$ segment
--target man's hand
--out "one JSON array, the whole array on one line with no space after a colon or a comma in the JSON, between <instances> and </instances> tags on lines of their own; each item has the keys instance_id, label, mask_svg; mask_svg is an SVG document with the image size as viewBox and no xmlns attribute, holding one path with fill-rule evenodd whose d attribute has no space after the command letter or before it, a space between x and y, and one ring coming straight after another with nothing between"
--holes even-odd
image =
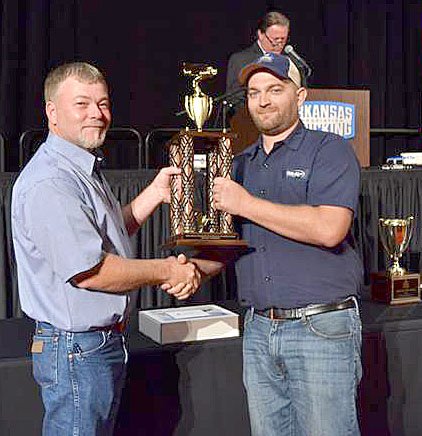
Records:
<instances>
[{"instance_id":1,"label":"man's hand","mask_svg":"<svg viewBox=\"0 0 422 436\"><path fill-rule=\"evenodd\" d=\"M251 199L251 195L247 190L237 183L229 179L220 177L216 177L214 180L214 187L213 191L214 195L214 203L216 208L234 215L238 215L242 216L242 210L248 203Z\"/></svg>"},{"instance_id":2,"label":"man's hand","mask_svg":"<svg viewBox=\"0 0 422 436\"><path fill-rule=\"evenodd\" d=\"M160 202L166 203L170 203L170 181L173 176L180 176L181 172L181 169L176 167L168 167L161 169L150 185L156 192L157 198Z\"/></svg>"},{"instance_id":3,"label":"man's hand","mask_svg":"<svg viewBox=\"0 0 422 436\"><path fill-rule=\"evenodd\" d=\"M199 287L201 282L201 274L195 265L191 262L189 262L185 255L180 254L177 259L173 256L166 259L169 263L169 279L161 287L164 291L180 300L186 299L193 295Z\"/></svg>"},{"instance_id":4,"label":"man's hand","mask_svg":"<svg viewBox=\"0 0 422 436\"><path fill-rule=\"evenodd\" d=\"M177 177L177 189L181 189L181 183L180 176L181 170L176 167L167 167L162 169L161 169L149 186L145 189L127 205L122 208L123 216L129 235L132 235L145 221L161 203L166 202L166 203L170 202L170 182L172 177Z\"/></svg>"}]
</instances>

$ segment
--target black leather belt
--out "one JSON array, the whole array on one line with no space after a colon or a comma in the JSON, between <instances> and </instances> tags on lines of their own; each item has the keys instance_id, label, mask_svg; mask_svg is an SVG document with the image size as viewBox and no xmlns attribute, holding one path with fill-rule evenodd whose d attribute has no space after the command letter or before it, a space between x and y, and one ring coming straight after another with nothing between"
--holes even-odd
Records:
<instances>
[{"instance_id":1,"label":"black leather belt","mask_svg":"<svg viewBox=\"0 0 422 436\"><path fill-rule=\"evenodd\" d=\"M352 297L338 303L322 304L315 304L300 308L285 309L279 308L271 308L262 310L254 309L254 313L275 320L288 320L299 319L303 317L315 315L333 311L349 309L350 308L356 307L356 300Z\"/></svg>"}]
</instances>

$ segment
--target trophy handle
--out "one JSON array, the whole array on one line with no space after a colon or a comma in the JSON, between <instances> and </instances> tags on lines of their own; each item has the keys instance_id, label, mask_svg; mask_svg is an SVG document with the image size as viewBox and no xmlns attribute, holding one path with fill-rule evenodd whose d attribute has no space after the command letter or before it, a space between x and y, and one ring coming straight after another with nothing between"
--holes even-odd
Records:
<instances>
[{"instance_id":1,"label":"trophy handle","mask_svg":"<svg viewBox=\"0 0 422 436\"><path fill-rule=\"evenodd\" d=\"M208 95L208 100L209 108L208 113L206 118L208 119L211 115L213 108L213 98L209 96Z\"/></svg>"},{"instance_id":2,"label":"trophy handle","mask_svg":"<svg viewBox=\"0 0 422 436\"><path fill-rule=\"evenodd\" d=\"M403 251L407 250L410 244L410 241L413 235L415 222L413 216L409 216L407 219L408 226L407 227L407 231L405 237L405 246L403 249Z\"/></svg>"},{"instance_id":3,"label":"trophy handle","mask_svg":"<svg viewBox=\"0 0 422 436\"><path fill-rule=\"evenodd\" d=\"M190 119L194 120L194 117L192 112L191 109L192 104L191 103L191 97L190 95L186 95L185 98L185 106L186 112L187 112Z\"/></svg>"}]
</instances>

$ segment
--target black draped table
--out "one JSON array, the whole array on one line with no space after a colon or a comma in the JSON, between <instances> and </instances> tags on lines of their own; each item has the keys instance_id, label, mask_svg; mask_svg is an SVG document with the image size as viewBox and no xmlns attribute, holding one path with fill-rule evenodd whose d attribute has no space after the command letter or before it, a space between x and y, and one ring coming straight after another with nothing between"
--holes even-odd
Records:
<instances>
[{"instance_id":1,"label":"black draped table","mask_svg":"<svg viewBox=\"0 0 422 436\"><path fill-rule=\"evenodd\" d=\"M116 436L226 436L239 435L246 436L250 434L245 395L242 384L241 338L236 338L160 346L137 332L136 316L131 319L129 337L129 358L128 375L116 428ZM420 436L422 432L422 318L422 304L394 307L362 301L363 334L363 377L359 392L359 417L363 436ZM42 405L37 387L31 376L31 366L29 354L30 340L33 322L25 318L0 321L0 434L34 436L41 434Z\"/></svg>"},{"instance_id":2,"label":"black draped table","mask_svg":"<svg viewBox=\"0 0 422 436\"><path fill-rule=\"evenodd\" d=\"M362 180L358 214L354 227L354 233L359 251L365 267L365 282L369 284L369 273L385 269L385 263L386 257L379 241L378 232L378 221L379 217L404 218L411 215L415 217L415 231L410 243L409 250L403 256L402 265L412 271L417 272L422 270L422 259L420 255L422 251L422 225L421 220L422 198L422 169L402 170L382 170L371 168L362 171Z\"/></svg>"},{"instance_id":3,"label":"black draped table","mask_svg":"<svg viewBox=\"0 0 422 436\"><path fill-rule=\"evenodd\" d=\"M241 382L241 339L236 339L160 347L138 334L134 325L130 336L131 358L126 386L116 435L216 435L249 434L245 398ZM359 398L362 433L369 436L386 435L422 435L422 416L419 412L422 401L422 351L422 305L418 304L404 307L390 307L365 301L363 305L364 335L363 351L364 373ZM17 282L10 235L10 202L11 186L16 174L0 173L0 316L0 328L0 434L39 434L42 407L36 387L32 379L28 352L31 322L25 318L15 318L22 315L17 296ZM385 256L378 243L378 218L415 216L416 231L402 263L412 271L421 271L421 216L422 170L392 171L369 169L362 172L362 185L358 213L352 231L365 268L365 278L368 283L369 272L385 268ZM168 208L164 206L158 209L132 240L139 256L145 258L161 256L160 246L168 236ZM114 171L105 172L114 192L122 203L128 203L156 174L151 170ZM232 299L235 291L230 275L222 275L207 285L194 297L195 301L222 301ZM146 308L170 306L177 303L159 290L146 287L139 293L138 307Z\"/></svg>"}]
</instances>

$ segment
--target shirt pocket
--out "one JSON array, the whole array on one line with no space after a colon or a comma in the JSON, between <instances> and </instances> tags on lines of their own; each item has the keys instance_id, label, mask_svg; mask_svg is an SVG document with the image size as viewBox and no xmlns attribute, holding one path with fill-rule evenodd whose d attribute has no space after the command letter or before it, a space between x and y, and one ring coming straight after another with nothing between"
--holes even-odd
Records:
<instances>
[{"instance_id":1,"label":"shirt pocket","mask_svg":"<svg viewBox=\"0 0 422 436\"><path fill-rule=\"evenodd\" d=\"M280 176L277 185L277 196L280 202L284 204L307 204L307 196L309 176L309 169L302 167L281 167Z\"/></svg>"}]
</instances>

